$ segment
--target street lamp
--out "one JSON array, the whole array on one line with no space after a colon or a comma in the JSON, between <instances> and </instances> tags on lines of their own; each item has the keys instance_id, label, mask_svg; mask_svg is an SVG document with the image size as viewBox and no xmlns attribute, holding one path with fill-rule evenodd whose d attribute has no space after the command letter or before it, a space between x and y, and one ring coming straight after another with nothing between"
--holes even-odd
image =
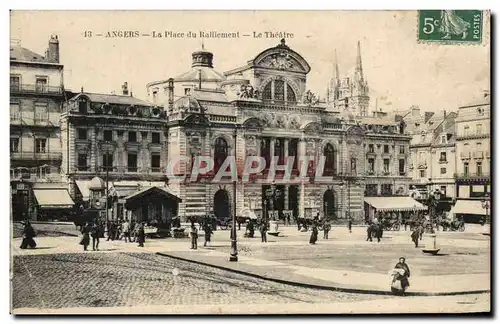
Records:
<instances>
[{"instance_id":1,"label":"street lamp","mask_svg":"<svg viewBox=\"0 0 500 324\"><path fill-rule=\"evenodd\" d=\"M234 262L238 261L237 243L236 222L236 206L237 184L237 180L233 180L233 213L232 217L231 240L231 249L229 261ZM237 146L237 127L236 124L233 132L234 154L235 160L236 162Z\"/></svg>"},{"instance_id":2,"label":"street lamp","mask_svg":"<svg viewBox=\"0 0 500 324\"><path fill-rule=\"evenodd\" d=\"M486 192L485 197L486 198L481 201L482 207L486 212L486 221L488 221L488 215L489 217L488 211L490 208L489 196Z\"/></svg>"}]
</instances>

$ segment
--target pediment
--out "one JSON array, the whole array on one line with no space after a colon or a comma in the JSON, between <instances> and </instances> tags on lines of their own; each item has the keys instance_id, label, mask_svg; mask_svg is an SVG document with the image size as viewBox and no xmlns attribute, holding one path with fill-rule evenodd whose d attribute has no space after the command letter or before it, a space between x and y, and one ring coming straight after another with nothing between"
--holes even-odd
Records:
<instances>
[{"instance_id":1,"label":"pediment","mask_svg":"<svg viewBox=\"0 0 500 324\"><path fill-rule=\"evenodd\" d=\"M270 48L260 53L253 61L253 65L268 68L279 70L283 70L301 72L307 74L310 70L310 66L301 55L296 52L292 50L285 44L285 40L283 39L280 44L275 47Z\"/></svg>"}]
</instances>

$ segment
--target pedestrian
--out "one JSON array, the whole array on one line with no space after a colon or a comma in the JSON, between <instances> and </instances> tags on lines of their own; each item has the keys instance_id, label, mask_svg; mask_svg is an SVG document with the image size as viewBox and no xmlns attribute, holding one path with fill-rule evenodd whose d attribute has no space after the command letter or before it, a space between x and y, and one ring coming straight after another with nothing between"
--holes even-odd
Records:
<instances>
[{"instance_id":1,"label":"pedestrian","mask_svg":"<svg viewBox=\"0 0 500 324\"><path fill-rule=\"evenodd\" d=\"M311 244L315 244L318 238L318 229L316 223L317 222L313 222L311 233L310 239L309 242Z\"/></svg>"},{"instance_id":2,"label":"pedestrian","mask_svg":"<svg viewBox=\"0 0 500 324\"><path fill-rule=\"evenodd\" d=\"M93 251L99 251L100 230L100 225L96 222L94 222L91 227L90 232L90 234L92 238Z\"/></svg>"},{"instance_id":3,"label":"pedestrian","mask_svg":"<svg viewBox=\"0 0 500 324\"><path fill-rule=\"evenodd\" d=\"M350 217L348 220L348 227L349 233L352 233L352 220Z\"/></svg>"},{"instance_id":4,"label":"pedestrian","mask_svg":"<svg viewBox=\"0 0 500 324\"><path fill-rule=\"evenodd\" d=\"M291 224L291 217L290 212L289 212L286 217L287 221L287 225L290 226Z\"/></svg>"},{"instance_id":5,"label":"pedestrian","mask_svg":"<svg viewBox=\"0 0 500 324\"><path fill-rule=\"evenodd\" d=\"M369 221L367 229L367 237L366 241L368 241L372 242L372 231L374 226L373 226L374 224L370 221Z\"/></svg>"},{"instance_id":6,"label":"pedestrian","mask_svg":"<svg viewBox=\"0 0 500 324\"><path fill-rule=\"evenodd\" d=\"M328 239L329 238L328 236L329 232L331 229L331 225L329 221L327 221L329 220L325 221L323 228L324 232L324 239Z\"/></svg>"},{"instance_id":7,"label":"pedestrian","mask_svg":"<svg viewBox=\"0 0 500 324\"><path fill-rule=\"evenodd\" d=\"M134 242L137 242L138 240L138 235L140 227L140 222L136 222L134 227L133 230Z\"/></svg>"},{"instance_id":8,"label":"pedestrian","mask_svg":"<svg viewBox=\"0 0 500 324\"><path fill-rule=\"evenodd\" d=\"M191 237L191 249L197 249L197 248L198 230L196 226L195 226L193 222L191 225L191 229L190 233Z\"/></svg>"},{"instance_id":9,"label":"pedestrian","mask_svg":"<svg viewBox=\"0 0 500 324\"><path fill-rule=\"evenodd\" d=\"M205 240L204 245L206 248L208 242L209 244L211 241L211 236L213 232L210 224L208 223L210 222L205 222L204 227L204 234Z\"/></svg>"},{"instance_id":10,"label":"pedestrian","mask_svg":"<svg viewBox=\"0 0 500 324\"><path fill-rule=\"evenodd\" d=\"M126 219L122 224L121 231L122 229L123 236L125 239L125 243L130 242L131 242L130 231L130 224Z\"/></svg>"},{"instance_id":11,"label":"pedestrian","mask_svg":"<svg viewBox=\"0 0 500 324\"><path fill-rule=\"evenodd\" d=\"M144 223L140 223L137 232L137 237L138 247L144 247L145 239Z\"/></svg>"},{"instance_id":12,"label":"pedestrian","mask_svg":"<svg viewBox=\"0 0 500 324\"><path fill-rule=\"evenodd\" d=\"M410 274L410 270L408 266L405 261L405 258L400 256L399 261L394 268L395 269L403 269L404 271L405 272L401 281L402 288L403 292L403 296L406 289L406 288L410 286L409 281Z\"/></svg>"},{"instance_id":13,"label":"pedestrian","mask_svg":"<svg viewBox=\"0 0 500 324\"><path fill-rule=\"evenodd\" d=\"M80 240L80 245L83 245L84 249L84 251L87 251L88 246L90 243L90 235L89 235L91 228L89 222L86 222L84 226L82 226L81 230L82 236L83 234L81 241Z\"/></svg>"},{"instance_id":14,"label":"pedestrian","mask_svg":"<svg viewBox=\"0 0 500 324\"><path fill-rule=\"evenodd\" d=\"M414 241L415 247L416 248L418 247L419 235L419 230L416 228L412 231L411 236L413 243Z\"/></svg>"},{"instance_id":15,"label":"pedestrian","mask_svg":"<svg viewBox=\"0 0 500 324\"><path fill-rule=\"evenodd\" d=\"M254 221L251 219L248 224L247 227L248 232L248 236L249 238L253 238L254 236L255 230L254 225Z\"/></svg>"},{"instance_id":16,"label":"pedestrian","mask_svg":"<svg viewBox=\"0 0 500 324\"><path fill-rule=\"evenodd\" d=\"M267 223L264 221L263 220L260 226L261 240L262 241L260 242L267 243L267 234L266 236L267 228Z\"/></svg>"},{"instance_id":17,"label":"pedestrian","mask_svg":"<svg viewBox=\"0 0 500 324\"><path fill-rule=\"evenodd\" d=\"M23 239L20 247L21 249L32 248L32 249L36 248L36 243L33 238L36 237L36 233L29 220L26 220L23 224L24 224L23 233Z\"/></svg>"}]
</instances>

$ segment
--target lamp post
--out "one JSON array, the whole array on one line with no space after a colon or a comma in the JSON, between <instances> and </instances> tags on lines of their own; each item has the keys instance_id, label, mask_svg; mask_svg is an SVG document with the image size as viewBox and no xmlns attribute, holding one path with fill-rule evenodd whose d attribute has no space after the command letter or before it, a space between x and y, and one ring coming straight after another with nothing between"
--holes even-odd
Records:
<instances>
[{"instance_id":1,"label":"lamp post","mask_svg":"<svg viewBox=\"0 0 500 324\"><path fill-rule=\"evenodd\" d=\"M234 262L238 261L237 243L236 222L236 204L237 184L237 180L233 180L233 213L232 217L231 238L231 249L229 261ZM236 125L233 131L234 154L235 160L236 162L237 148L237 130Z\"/></svg>"}]
</instances>

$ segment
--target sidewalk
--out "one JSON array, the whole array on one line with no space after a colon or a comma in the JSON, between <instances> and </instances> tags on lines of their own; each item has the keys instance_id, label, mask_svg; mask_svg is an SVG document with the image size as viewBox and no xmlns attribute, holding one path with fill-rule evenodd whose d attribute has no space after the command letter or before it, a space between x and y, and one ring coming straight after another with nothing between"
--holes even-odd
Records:
<instances>
[{"instance_id":1,"label":"sidewalk","mask_svg":"<svg viewBox=\"0 0 500 324\"><path fill-rule=\"evenodd\" d=\"M378 299L366 301L326 303L320 304L297 303L285 304L248 304L240 305L236 304L226 305L150 305L130 307L106 307L47 309L21 308L13 310L12 314L71 314L75 315L84 314L135 314L139 315L150 314L187 314L191 315L212 314L240 314L244 315L273 314L375 314L432 313L440 314L449 313L487 312L491 311L489 299L485 296L474 302L470 302L465 296L455 296L451 297L412 297L388 299Z\"/></svg>"},{"instance_id":2,"label":"sidewalk","mask_svg":"<svg viewBox=\"0 0 500 324\"><path fill-rule=\"evenodd\" d=\"M269 261L250 257L240 256L238 262L229 262L229 254L221 252L206 250L199 250L187 252L175 251L161 252L157 254L193 262L260 278L288 284L357 293L388 294L390 290L390 278L389 274L384 275L375 273L358 272L349 270L340 270L313 268L292 265L281 262ZM455 295L488 292L490 291L490 274L468 274L466 275L448 275L411 277L408 295L420 295L424 296L441 295Z\"/></svg>"}]
</instances>

